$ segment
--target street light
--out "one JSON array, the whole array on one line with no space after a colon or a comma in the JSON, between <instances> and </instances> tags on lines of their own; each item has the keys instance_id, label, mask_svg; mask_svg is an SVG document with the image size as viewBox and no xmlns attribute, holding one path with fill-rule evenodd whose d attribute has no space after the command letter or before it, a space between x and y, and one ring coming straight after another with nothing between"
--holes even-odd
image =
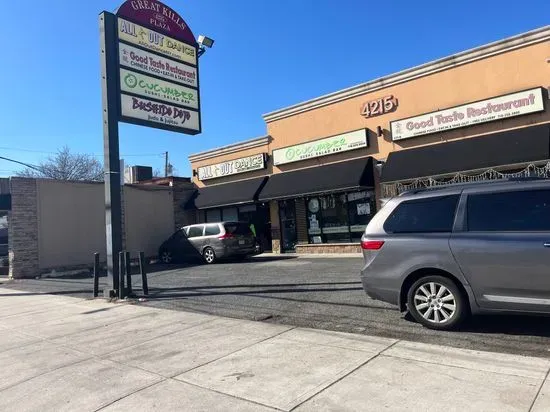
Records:
<instances>
[{"instance_id":1,"label":"street light","mask_svg":"<svg viewBox=\"0 0 550 412\"><path fill-rule=\"evenodd\" d=\"M197 42L199 45L198 57L202 56L206 51L206 48L212 48L214 43L214 40L208 37L203 35L199 35L198 38Z\"/></svg>"}]
</instances>

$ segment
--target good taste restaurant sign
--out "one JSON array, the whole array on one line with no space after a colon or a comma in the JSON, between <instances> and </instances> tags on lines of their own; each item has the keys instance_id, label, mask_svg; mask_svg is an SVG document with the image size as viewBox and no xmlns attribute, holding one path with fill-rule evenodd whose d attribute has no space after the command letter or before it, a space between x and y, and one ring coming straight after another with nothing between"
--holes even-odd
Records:
<instances>
[{"instance_id":1,"label":"good taste restaurant sign","mask_svg":"<svg viewBox=\"0 0 550 412\"><path fill-rule=\"evenodd\" d=\"M542 88L536 88L488 99L422 115L391 122L392 140L396 141L419 136L473 125L543 111L544 107Z\"/></svg>"},{"instance_id":2,"label":"good taste restaurant sign","mask_svg":"<svg viewBox=\"0 0 550 412\"><path fill-rule=\"evenodd\" d=\"M197 171L199 180L205 180L228 176L265 168L265 158L264 153L211 165L199 167Z\"/></svg>"},{"instance_id":3,"label":"good taste restaurant sign","mask_svg":"<svg viewBox=\"0 0 550 412\"><path fill-rule=\"evenodd\" d=\"M297 145L273 150L273 161L274 165L279 165L328 155L363 148L368 146L367 133L367 129L362 129L350 132Z\"/></svg>"}]
</instances>

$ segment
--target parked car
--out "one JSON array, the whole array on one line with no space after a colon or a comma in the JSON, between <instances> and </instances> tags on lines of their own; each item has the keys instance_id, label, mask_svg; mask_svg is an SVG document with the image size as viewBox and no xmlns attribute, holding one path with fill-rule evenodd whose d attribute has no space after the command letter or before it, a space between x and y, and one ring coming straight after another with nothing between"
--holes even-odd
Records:
<instances>
[{"instance_id":1,"label":"parked car","mask_svg":"<svg viewBox=\"0 0 550 412\"><path fill-rule=\"evenodd\" d=\"M256 240L248 224L244 222L221 222L217 223L198 224L187 226L177 231L159 247L159 259L164 263L171 263L175 261L186 261L199 258L208 264L215 263L218 259L229 258L244 258L256 253Z\"/></svg>"},{"instance_id":2,"label":"parked car","mask_svg":"<svg viewBox=\"0 0 550 412\"><path fill-rule=\"evenodd\" d=\"M550 179L527 179L452 185L408 192L392 199L372 218L362 238L364 261L361 278L366 293L372 298L398 305L402 312L407 310L420 323L429 328L444 330L456 327L470 314L514 312L525 313L550 313Z\"/></svg>"}]
</instances>

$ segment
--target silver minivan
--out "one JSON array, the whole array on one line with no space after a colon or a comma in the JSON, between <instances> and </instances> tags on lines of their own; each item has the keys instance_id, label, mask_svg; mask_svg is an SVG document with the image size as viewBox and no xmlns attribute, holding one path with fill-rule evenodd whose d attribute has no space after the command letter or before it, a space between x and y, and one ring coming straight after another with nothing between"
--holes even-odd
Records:
<instances>
[{"instance_id":1,"label":"silver minivan","mask_svg":"<svg viewBox=\"0 0 550 412\"><path fill-rule=\"evenodd\" d=\"M469 314L513 312L528 313L550 313L550 179L517 179L511 180L452 185L408 192L392 199L376 214L368 225L362 239L364 262L361 278L366 293L372 298L398 305L402 312L408 311L420 323L432 329L450 329L459 325Z\"/></svg>"},{"instance_id":2,"label":"silver minivan","mask_svg":"<svg viewBox=\"0 0 550 412\"><path fill-rule=\"evenodd\" d=\"M215 263L218 259L229 258L245 258L256 253L256 239L248 223L242 222L218 222L216 223L197 224L184 227L176 232L162 244L159 250L159 259L164 263L170 263L178 261L187 261L198 258L209 264Z\"/></svg>"}]
</instances>

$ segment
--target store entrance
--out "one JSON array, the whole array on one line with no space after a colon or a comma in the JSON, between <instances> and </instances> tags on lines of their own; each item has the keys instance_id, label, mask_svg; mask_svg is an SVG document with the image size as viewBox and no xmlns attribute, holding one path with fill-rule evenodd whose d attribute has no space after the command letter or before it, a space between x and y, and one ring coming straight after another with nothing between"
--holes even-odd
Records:
<instances>
[{"instance_id":1,"label":"store entrance","mask_svg":"<svg viewBox=\"0 0 550 412\"><path fill-rule=\"evenodd\" d=\"M248 204L250 205L233 206L222 208L209 209L204 211L202 215L198 215L200 223L206 223L224 221L237 221L246 222L251 225L251 229L254 231L263 251L271 251L272 247L271 226L269 208L267 204Z\"/></svg>"},{"instance_id":2,"label":"store entrance","mask_svg":"<svg viewBox=\"0 0 550 412\"><path fill-rule=\"evenodd\" d=\"M279 201L279 212L282 242L281 246L282 252L294 252L297 241L296 214L296 210L295 201L293 200Z\"/></svg>"},{"instance_id":3,"label":"store entrance","mask_svg":"<svg viewBox=\"0 0 550 412\"><path fill-rule=\"evenodd\" d=\"M270 251L272 250L270 214L268 205L262 204L257 204L255 205L243 206L239 207L239 221L246 221L252 225L256 234L256 237L260 243L263 251Z\"/></svg>"}]
</instances>

